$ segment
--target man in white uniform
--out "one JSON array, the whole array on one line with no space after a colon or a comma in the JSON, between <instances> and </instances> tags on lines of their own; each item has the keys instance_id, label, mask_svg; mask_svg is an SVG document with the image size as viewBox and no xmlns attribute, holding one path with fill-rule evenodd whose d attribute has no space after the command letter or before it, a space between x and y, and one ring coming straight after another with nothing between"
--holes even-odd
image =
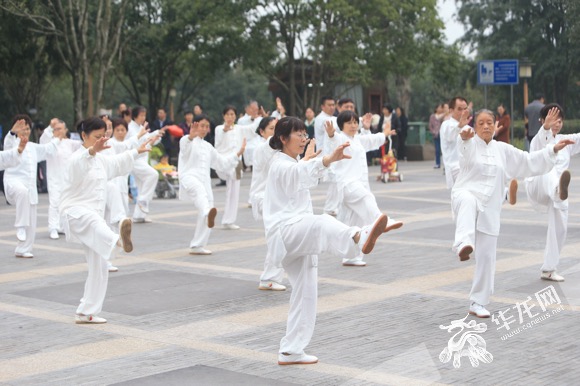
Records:
<instances>
[{"instance_id":1,"label":"man in white uniform","mask_svg":"<svg viewBox=\"0 0 580 386\"><path fill-rule=\"evenodd\" d=\"M458 96L450 99L449 106L451 114L450 118L442 123L440 129L440 134L441 148L443 159L447 186L448 190L452 188L459 172L459 153L457 149L457 140L459 133L467 124L469 120L469 112L467 109L467 102L465 98Z\"/></svg>"},{"instance_id":2,"label":"man in white uniform","mask_svg":"<svg viewBox=\"0 0 580 386\"><path fill-rule=\"evenodd\" d=\"M324 126L327 121L331 120L336 130L339 130L336 123L336 117L333 115L335 110L335 102L333 98L328 96L322 96L320 103L321 111L315 119L314 127L317 149L322 150L323 155L327 154L325 147L325 138L326 132ZM335 177L331 169L326 171L324 179L330 183L327 192L327 196L323 212L332 216L337 216L340 203Z\"/></svg>"}]
</instances>

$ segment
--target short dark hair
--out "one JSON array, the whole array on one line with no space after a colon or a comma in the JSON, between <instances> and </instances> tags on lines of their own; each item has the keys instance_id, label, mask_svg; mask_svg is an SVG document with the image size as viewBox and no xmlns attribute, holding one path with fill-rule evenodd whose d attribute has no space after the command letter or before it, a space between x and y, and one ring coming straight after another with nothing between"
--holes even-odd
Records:
<instances>
[{"instance_id":1,"label":"short dark hair","mask_svg":"<svg viewBox=\"0 0 580 386\"><path fill-rule=\"evenodd\" d=\"M343 131L344 124L350 122L354 120L357 122L359 121L359 117L356 113L356 112L348 110L346 110L337 115L337 125L341 131L342 129Z\"/></svg>"},{"instance_id":2,"label":"short dark hair","mask_svg":"<svg viewBox=\"0 0 580 386\"><path fill-rule=\"evenodd\" d=\"M222 115L225 115L228 111L232 110L235 114L237 117L237 109L232 105L226 105L223 110ZM251 101L250 103L252 103Z\"/></svg>"},{"instance_id":3,"label":"short dark hair","mask_svg":"<svg viewBox=\"0 0 580 386\"><path fill-rule=\"evenodd\" d=\"M389 112L390 113L394 112L393 111L393 106L388 103L384 103L382 107L387 109Z\"/></svg>"},{"instance_id":4,"label":"short dark hair","mask_svg":"<svg viewBox=\"0 0 580 386\"><path fill-rule=\"evenodd\" d=\"M334 103L334 98L329 96L322 96L320 99L320 104L321 106L324 105L327 100L332 100Z\"/></svg>"},{"instance_id":5,"label":"short dark hair","mask_svg":"<svg viewBox=\"0 0 580 386\"><path fill-rule=\"evenodd\" d=\"M106 129L106 123L101 119L97 117L90 117L80 122L77 127L77 132L84 133L88 135L93 131L102 129Z\"/></svg>"},{"instance_id":6,"label":"short dark hair","mask_svg":"<svg viewBox=\"0 0 580 386\"><path fill-rule=\"evenodd\" d=\"M465 101L463 102L468 103L467 101L464 97L458 96L456 96L451 99L450 100L448 104L450 109L454 109L457 101L458 100Z\"/></svg>"},{"instance_id":7,"label":"short dark hair","mask_svg":"<svg viewBox=\"0 0 580 386\"><path fill-rule=\"evenodd\" d=\"M289 138L292 132L297 132L306 131L306 127L304 123L301 119L294 117L288 116L290 117L285 117L279 120L276 125L274 134L269 141L269 145L272 149L279 150L283 150L283 144L280 138Z\"/></svg>"},{"instance_id":8,"label":"short dark hair","mask_svg":"<svg viewBox=\"0 0 580 386\"><path fill-rule=\"evenodd\" d=\"M184 112L184 117L187 115L194 115L193 111L192 110L188 110Z\"/></svg>"},{"instance_id":9,"label":"short dark hair","mask_svg":"<svg viewBox=\"0 0 580 386\"><path fill-rule=\"evenodd\" d=\"M264 131L266 128L270 123L271 122L277 118L270 116L268 117L266 117L261 120L255 132L259 135L261 136L261 131Z\"/></svg>"},{"instance_id":10,"label":"short dark hair","mask_svg":"<svg viewBox=\"0 0 580 386\"><path fill-rule=\"evenodd\" d=\"M540 118L544 120L545 120L549 111L553 108L557 108L559 113L558 112L558 116L562 119L564 119L564 112L562 108L559 104L555 103L549 103L544 106L540 111Z\"/></svg>"},{"instance_id":11,"label":"short dark hair","mask_svg":"<svg viewBox=\"0 0 580 386\"><path fill-rule=\"evenodd\" d=\"M137 106L133 108L131 113L132 119L134 119L138 117L140 113L145 112L147 111L145 107L143 106Z\"/></svg>"},{"instance_id":12,"label":"short dark hair","mask_svg":"<svg viewBox=\"0 0 580 386\"><path fill-rule=\"evenodd\" d=\"M351 103L355 104L353 100L350 98L340 98L337 103L339 107L343 107L341 106L347 103Z\"/></svg>"},{"instance_id":13,"label":"short dark hair","mask_svg":"<svg viewBox=\"0 0 580 386\"><path fill-rule=\"evenodd\" d=\"M542 92L538 92L534 94L534 99L537 100L541 99L545 99L545 95Z\"/></svg>"},{"instance_id":14,"label":"short dark hair","mask_svg":"<svg viewBox=\"0 0 580 386\"><path fill-rule=\"evenodd\" d=\"M194 104L194 107L197 106L203 111L204 110L203 106L199 103Z\"/></svg>"},{"instance_id":15,"label":"short dark hair","mask_svg":"<svg viewBox=\"0 0 580 386\"><path fill-rule=\"evenodd\" d=\"M128 126L126 122L122 119L118 118L114 118L112 121L112 124L113 130L117 127L122 125L123 126L127 129L128 129Z\"/></svg>"},{"instance_id":16,"label":"short dark hair","mask_svg":"<svg viewBox=\"0 0 580 386\"><path fill-rule=\"evenodd\" d=\"M26 121L25 122L29 127L31 130L33 127L33 123L29 115L25 114L18 114L13 117L11 125L12 127L18 121L22 119Z\"/></svg>"},{"instance_id":17,"label":"short dark hair","mask_svg":"<svg viewBox=\"0 0 580 386\"><path fill-rule=\"evenodd\" d=\"M131 114L131 110L127 109L128 110L124 110L121 112L121 116L123 117L132 115Z\"/></svg>"},{"instance_id":18,"label":"short dark hair","mask_svg":"<svg viewBox=\"0 0 580 386\"><path fill-rule=\"evenodd\" d=\"M201 114L194 116L193 122L199 122L203 120L208 120L206 121L211 122L209 116L206 116L208 115L201 113L203 114Z\"/></svg>"}]
</instances>

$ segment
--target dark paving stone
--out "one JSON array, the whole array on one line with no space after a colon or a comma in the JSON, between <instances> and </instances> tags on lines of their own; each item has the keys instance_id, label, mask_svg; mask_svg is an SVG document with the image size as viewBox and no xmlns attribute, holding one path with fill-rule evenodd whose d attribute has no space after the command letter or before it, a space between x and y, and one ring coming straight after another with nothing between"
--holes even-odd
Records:
<instances>
[{"instance_id":1,"label":"dark paving stone","mask_svg":"<svg viewBox=\"0 0 580 386\"><path fill-rule=\"evenodd\" d=\"M179 385L236 385L267 386L271 385L284 386L291 386L296 384L235 372L218 368L200 365L190 367L153 375L115 384L116 385L128 385L151 386L163 384L164 386Z\"/></svg>"},{"instance_id":2,"label":"dark paving stone","mask_svg":"<svg viewBox=\"0 0 580 386\"><path fill-rule=\"evenodd\" d=\"M141 316L156 313L178 310L201 305L213 304L233 299L243 298L256 295L255 285L250 285L248 281L164 270L157 270L124 275L110 275L107 296L105 301L104 310L110 312L133 316ZM77 305L84 289L84 281L76 283L38 288L14 293L16 295L66 304Z\"/></svg>"}]
</instances>

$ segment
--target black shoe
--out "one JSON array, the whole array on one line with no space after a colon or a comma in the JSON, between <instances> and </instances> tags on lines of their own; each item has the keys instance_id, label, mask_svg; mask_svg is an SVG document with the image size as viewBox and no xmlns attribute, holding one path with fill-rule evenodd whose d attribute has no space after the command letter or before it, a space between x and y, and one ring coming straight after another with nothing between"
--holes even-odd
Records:
<instances>
[{"instance_id":1,"label":"black shoe","mask_svg":"<svg viewBox=\"0 0 580 386\"><path fill-rule=\"evenodd\" d=\"M220 180L220 182L215 185L217 187L222 186L226 186L226 181L224 180Z\"/></svg>"}]
</instances>

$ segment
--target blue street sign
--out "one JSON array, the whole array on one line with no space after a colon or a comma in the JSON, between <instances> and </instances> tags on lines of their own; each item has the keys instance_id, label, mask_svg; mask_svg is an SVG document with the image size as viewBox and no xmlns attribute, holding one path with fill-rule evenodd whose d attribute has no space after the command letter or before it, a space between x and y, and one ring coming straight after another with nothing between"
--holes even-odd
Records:
<instances>
[{"instance_id":1,"label":"blue street sign","mask_svg":"<svg viewBox=\"0 0 580 386\"><path fill-rule=\"evenodd\" d=\"M477 80L479 85L511 85L519 83L519 61L514 59L515 60L484 60L478 62Z\"/></svg>"}]
</instances>

